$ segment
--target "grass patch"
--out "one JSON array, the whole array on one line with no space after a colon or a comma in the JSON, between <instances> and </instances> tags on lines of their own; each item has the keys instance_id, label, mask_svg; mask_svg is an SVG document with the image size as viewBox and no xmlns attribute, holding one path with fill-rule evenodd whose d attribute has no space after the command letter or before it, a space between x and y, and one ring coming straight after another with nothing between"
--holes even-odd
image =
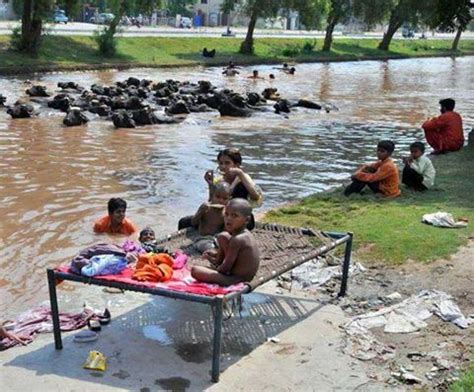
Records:
<instances>
[{"instance_id":1,"label":"grass patch","mask_svg":"<svg viewBox=\"0 0 474 392\"><path fill-rule=\"evenodd\" d=\"M474 362L471 362L471 364L467 371L462 375L461 379L456 382L452 385L450 387L449 391L452 392L470 392L474 391Z\"/></svg>"},{"instance_id":2,"label":"grass patch","mask_svg":"<svg viewBox=\"0 0 474 392\"><path fill-rule=\"evenodd\" d=\"M316 194L306 198L297 204L270 211L265 217L266 221L276 222L289 225L309 227L331 231L350 231L354 233L355 247L360 257L368 261L381 261L398 264L411 260L424 262L446 257L453 253L474 234L474 171L469 169L474 167L474 148L466 147L459 152L435 157L433 161L437 172L436 185L434 189L424 193L419 193L402 189L402 196L393 200L382 200L368 193L364 195L352 195L348 198L344 197L340 188L328 193ZM432 227L421 223L422 214L443 211L452 213L456 217L464 217L470 220L467 228L459 229L445 229Z\"/></svg>"},{"instance_id":3,"label":"grass patch","mask_svg":"<svg viewBox=\"0 0 474 392\"><path fill-rule=\"evenodd\" d=\"M87 68L103 66L125 65L134 66L171 66L204 64L209 65L223 64L231 60L243 64L275 63L288 61L288 53L293 61L328 61L409 57L450 55L450 40L394 40L388 53L377 49L379 40L371 39L335 39L330 53L320 51L322 41L318 39L313 50L309 50L309 45L304 51L305 43L312 42L293 38L259 38L255 40L255 55L243 55L238 52L242 38L216 38L168 37L123 37L117 39L117 54L113 57L104 57L99 54L93 37L77 36L45 36L38 57L34 59L9 49L10 45L10 36L0 35L0 72L17 72L22 69L34 71L49 67L53 69ZM474 40L461 40L459 54L474 54ZM204 47L217 50L216 58L208 59L201 57L201 52Z\"/></svg>"}]
</instances>

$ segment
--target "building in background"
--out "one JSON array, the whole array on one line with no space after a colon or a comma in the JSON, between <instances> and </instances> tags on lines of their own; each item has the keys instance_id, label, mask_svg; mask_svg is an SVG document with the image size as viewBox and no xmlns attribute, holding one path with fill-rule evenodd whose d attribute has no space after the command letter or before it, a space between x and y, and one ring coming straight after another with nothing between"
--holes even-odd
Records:
<instances>
[{"instance_id":1,"label":"building in background","mask_svg":"<svg viewBox=\"0 0 474 392\"><path fill-rule=\"evenodd\" d=\"M16 19L16 15L13 8L13 0L0 0L0 20L12 20Z\"/></svg>"},{"instance_id":2,"label":"building in background","mask_svg":"<svg viewBox=\"0 0 474 392\"><path fill-rule=\"evenodd\" d=\"M196 1L193 7L194 18L193 19L193 24L195 27L204 26L218 26L227 25L228 21L228 15L223 13L221 10L221 7L223 3L223 0L196 0Z\"/></svg>"}]
</instances>

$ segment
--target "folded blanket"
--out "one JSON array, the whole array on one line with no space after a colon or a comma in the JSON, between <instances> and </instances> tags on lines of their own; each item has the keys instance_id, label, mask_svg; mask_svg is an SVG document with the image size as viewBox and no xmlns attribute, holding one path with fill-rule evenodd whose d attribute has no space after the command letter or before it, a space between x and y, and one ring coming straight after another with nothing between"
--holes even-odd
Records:
<instances>
[{"instance_id":1,"label":"folded blanket","mask_svg":"<svg viewBox=\"0 0 474 392\"><path fill-rule=\"evenodd\" d=\"M134 272L133 268L128 267L119 274L115 275L104 275L95 277L96 279L119 282L136 286L155 288L161 288L173 291L185 292L193 294L197 294L209 296L222 295L243 290L246 284L240 283L225 287L214 284L198 282L193 277L192 279L190 271L187 266L179 270L175 270L170 281L160 283L154 282L138 281L133 279L132 276ZM57 271L67 273L71 273L71 272L68 266L62 266L56 269Z\"/></svg>"}]
</instances>

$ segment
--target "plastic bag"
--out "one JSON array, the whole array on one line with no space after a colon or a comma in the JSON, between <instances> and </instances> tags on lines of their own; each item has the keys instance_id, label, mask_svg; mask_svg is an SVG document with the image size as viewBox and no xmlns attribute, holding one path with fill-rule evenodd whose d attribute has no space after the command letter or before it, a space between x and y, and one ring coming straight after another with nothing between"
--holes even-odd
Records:
<instances>
[{"instance_id":1,"label":"plastic bag","mask_svg":"<svg viewBox=\"0 0 474 392\"><path fill-rule=\"evenodd\" d=\"M105 371L107 367L106 361L106 357L101 353L97 351L90 351L85 363L84 362L83 368L86 369L94 370Z\"/></svg>"}]
</instances>

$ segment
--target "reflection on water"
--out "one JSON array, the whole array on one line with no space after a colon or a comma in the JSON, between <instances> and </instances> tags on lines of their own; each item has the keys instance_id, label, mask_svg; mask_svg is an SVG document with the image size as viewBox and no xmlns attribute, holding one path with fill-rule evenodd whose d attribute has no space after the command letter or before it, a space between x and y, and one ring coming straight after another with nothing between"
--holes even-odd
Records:
<instances>
[{"instance_id":1,"label":"reflection on water","mask_svg":"<svg viewBox=\"0 0 474 392\"><path fill-rule=\"evenodd\" d=\"M339 184L360 162L373 158L376 141L386 138L397 141L396 160L406 153L408 144L423 137L418 127L421 122L438 111L437 100L449 96L455 98L466 125L473 124L474 102L472 75L474 57L456 59L422 59L381 62L363 62L299 65L295 77L277 73L275 81L250 80L244 77L252 68L243 68L240 78L224 79L218 69L140 70L39 75L35 79L53 89L58 81L72 80L87 87L94 83L109 84L131 76L161 80L170 78L195 81L207 79L218 85L241 91L260 91L271 85L278 88L283 97L312 99L318 102L335 104L340 110L327 113L301 109L285 117L269 113L261 113L245 119L220 118L215 112L191 114L183 124L151 126L135 129L114 129L111 123L100 120L90 122L86 127L62 128L62 113L46 110L36 119L12 120L4 112L0 112L0 209L2 220L0 227L0 285L2 301L0 311L11 314L47 298L45 268L66 262L80 249L102 239L91 234L91 225L95 218L104 213L107 200L114 195L124 197L129 203L128 215L140 226L151 225L160 234L173 230L179 217L193 212L206 196L206 187L202 177L204 172L215 167L214 161L217 151L227 146L235 146L243 151L245 168L265 191L264 209ZM0 93L8 97L8 104L24 96L24 80L0 77ZM275 71L270 66L258 66L263 76Z\"/></svg>"}]
</instances>

